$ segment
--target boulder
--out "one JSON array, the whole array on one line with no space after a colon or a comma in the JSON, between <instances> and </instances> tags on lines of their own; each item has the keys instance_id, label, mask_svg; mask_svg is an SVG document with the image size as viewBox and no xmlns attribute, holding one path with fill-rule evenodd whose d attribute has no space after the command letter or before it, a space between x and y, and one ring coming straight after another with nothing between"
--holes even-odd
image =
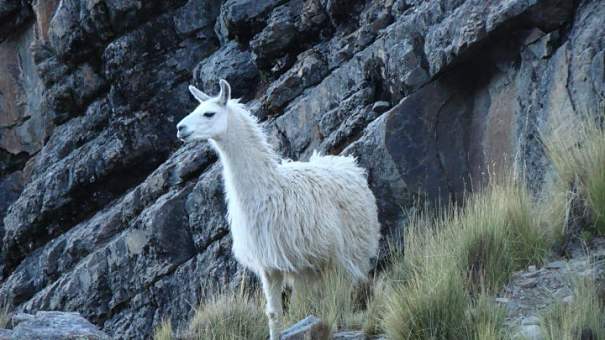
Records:
<instances>
[{"instance_id":1,"label":"boulder","mask_svg":"<svg viewBox=\"0 0 605 340\"><path fill-rule=\"evenodd\" d=\"M218 93L218 83L220 79L224 79L229 82L232 88L232 97L238 98L251 99L256 93L256 87L260 77L257 66L252 62L252 55L249 51L241 49L236 43L232 42L217 51L207 59L201 62L194 71L194 78L200 89L204 90L208 93L213 95Z\"/></svg>"},{"instance_id":2,"label":"boulder","mask_svg":"<svg viewBox=\"0 0 605 340\"><path fill-rule=\"evenodd\" d=\"M20 320L16 324L12 330L2 330L0 333L0 338L5 337L12 340L63 340L68 339L103 340L108 340L111 338L84 318L78 313L45 311L41 311L27 317L20 316Z\"/></svg>"},{"instance_id":3,"label":"boulder","mask_svg":"<svg viewBox=\"0 0 605 340\"><path fill-rule=\"evenodd\" d=\"M284 2L283 0L261 0L257 1L237 0L227 0L222 5L219 19L217 24L219 35L222 41L226 41L229 39L233 39L241 43L247 43L254 34L261 30L265 21L267 16L273 8Z\"/></svg>"}]
</instances>

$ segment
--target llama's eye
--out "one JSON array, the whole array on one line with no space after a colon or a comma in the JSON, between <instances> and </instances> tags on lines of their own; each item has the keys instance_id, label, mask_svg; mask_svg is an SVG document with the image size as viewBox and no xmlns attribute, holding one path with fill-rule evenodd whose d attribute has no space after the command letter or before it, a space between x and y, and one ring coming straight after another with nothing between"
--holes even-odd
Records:
<instances>
[{"instance_id":1,"label":"llama's eye","mask_svg":"<svg viewBox=\"0 0 605 340\"><path fill-rule=\"evenodd\" d=\"M215 114L215 112L206 112L202 115L204 115L204 117L209 118L213 117Z\"/></svg>"}]
</instances>

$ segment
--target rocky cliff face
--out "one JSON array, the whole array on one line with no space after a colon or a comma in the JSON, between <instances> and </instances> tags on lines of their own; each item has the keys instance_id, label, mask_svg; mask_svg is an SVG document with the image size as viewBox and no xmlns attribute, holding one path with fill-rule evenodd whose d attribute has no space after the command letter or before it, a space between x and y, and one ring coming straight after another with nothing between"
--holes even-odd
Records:
<instances>
[{"instance_id":1,"label":"rocky cliff face","mask_svg":"<svg viewBox=\"0 0 605 340\"><path fill-rule=\"evenodd\" d=\"M538 137L539 129L550 119L594 111L605 99L605 3L599 0L431 0L224 0L179 0L163 1L113 0L0 0L0 229L2 237L0 296L20 311L55 310L78 311L113 336L126 339L146 337L163 318L170 317L176 326L186 320L194 304L218 287L237 284L243 273L231 257L219 165L207 144L182 146L175 138L175 123L196 106L185 87L191 82L213 94L221 77L230 81L234 92L264 121L274 143L285 157L305 160L315 149L328 153L354 154L368 171L371 185L378 199L384 235L397 235L408 207L418 198L437 200L460 194L468 183L481 184L491 169L522 169L535 192L548 180L548 167Z\"/></svg>"}]
</instances>

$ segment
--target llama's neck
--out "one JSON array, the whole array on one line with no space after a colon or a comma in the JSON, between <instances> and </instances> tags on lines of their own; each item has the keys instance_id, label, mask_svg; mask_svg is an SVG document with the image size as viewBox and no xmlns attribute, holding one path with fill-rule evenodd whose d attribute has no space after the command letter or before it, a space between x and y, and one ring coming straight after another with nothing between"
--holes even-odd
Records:
<instances>
[{"instance_id":1,"label":"llama's neck","mask_svg":"<svg viewBox=\"0 0 605 340\"><path fill-rule=\"evenodd\" d=\"M236 199L244 201L260 199L259 195L270 192L270 188L278 181L277 167L278 163L278 156L269 144L265 135L256 121L240 104L232 104L228 119L228 126L225 136L219 139L210 140L217 151L222 164L226 190L229 199Z\"/></svg>"}]
</instances>

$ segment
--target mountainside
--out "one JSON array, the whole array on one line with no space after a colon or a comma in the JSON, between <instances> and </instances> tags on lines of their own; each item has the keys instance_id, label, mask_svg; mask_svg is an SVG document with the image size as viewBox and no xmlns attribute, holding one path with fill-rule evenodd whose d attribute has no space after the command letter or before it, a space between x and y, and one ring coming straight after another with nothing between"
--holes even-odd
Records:
<instances>
[{"instance_id":1,"label":"mountainside","mask_svg":"<svg viewBox=\"0 0 605 340\"><path fill-rule=\"evenodd\" d=\"M0 213L1 259L0 298L21 311L55 310L78 311L109 334L122 339L147 337L164 318L171 318L175 327L186 320L194 305L220 287L237 285L246 275L231 257L219 163L206 143L183 145L176 139L176 123L197 105L186 89L191 82L208 93L217 93L219 78L229 81L233 90L264 123L274 145L284 157L305 160L316 150L331 154L353 154L368 171L370 184L377 198L385 243L401 233L407 211L418 199L443 200L485 183L490 173L513 169L524 174L533 193L549 183L551 170L540 141L540 129L553 119L566 120L602 108L605 101L605 2L598 0L428 0L186 0L155 1L129 0L0 0Z\"/></svg>"}]
</instances>

